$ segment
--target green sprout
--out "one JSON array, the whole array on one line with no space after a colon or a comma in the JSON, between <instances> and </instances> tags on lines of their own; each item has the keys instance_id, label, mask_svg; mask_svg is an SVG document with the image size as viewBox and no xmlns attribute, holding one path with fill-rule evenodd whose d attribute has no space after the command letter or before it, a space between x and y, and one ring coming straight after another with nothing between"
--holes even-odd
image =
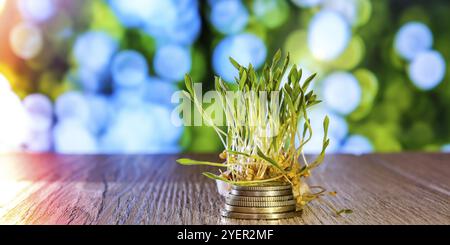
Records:
<instances>
[{"instance_id":1,"label":"green sprout","mask_svg":"<svg viewBox=\"0 0 450 245\"><path fill-rule=\"evenodd\" d=\"M194 83L189 75L185 76L186 89L185 95L192 100L206 122L212 126L219 136L225 149L219 156L225 162L219 163L192 160L184 158L177 161L184 165L207 165L221 168L220 175L208 172L202 173L207 177L236 185L256 185L268 182L281 182L290 183L293 187L293 192L298 204L302 206L319 196L310 193L304 179L310 175L310 171L322 163L329 140L327 134L329 122L328 116L324 118L323 125L324 134L321 153L311 162L307 161L303 151L304 146L310 141L313 132L308 115L310 108L320 102L313 90L307 90L316 74L310 76L301 83L302 70L293 65L288 74L289 60L289 53L281 63L281 52L279 49L274 56L271 64L265 64L262 70L262 74L257 74L251 63L246 68L230 57L231 62L239 73L234 90L219 77L215 77L215 89L220 99L220 105L223 109L226 121L226 129L215 123L211 115L206 113L194 89ZM230 96L230 91L242 95L240 96ZM304 129L298 131L300 125ZM308 191L304 192L305 186Z\"/></svg>"}]
</instances>

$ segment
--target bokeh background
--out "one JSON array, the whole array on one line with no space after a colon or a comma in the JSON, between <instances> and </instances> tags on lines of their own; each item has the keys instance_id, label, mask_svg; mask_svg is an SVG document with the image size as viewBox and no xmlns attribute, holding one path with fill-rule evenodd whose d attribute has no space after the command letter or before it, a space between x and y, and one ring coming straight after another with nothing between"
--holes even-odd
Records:
<instances>
[{"instance_id":1,"label":"bokeh background","mask_svg":"<svg viewBox=\"0 0 450 245\"><path fill-rule=\"evenodd\" d=\"M182 80L185 73L190 73L196 81L203 82L204 89L213 88L213 75L217 74L232 84L235 73L228 61L230 55L243 64L251 63L258 68L280 48L285 52L290 52L293 61L304 69L304 73L319 72L314 87L324 102L311 112L312 123L317 127L315 136L305 151L313 153L321 148L321 121L324 114L329 114L331 121L329 152L363 153L371 152L426 151L450 151L450 83L449 79L450 37L450 1L326 0L212 0L206 1L184 0L0 0L0 151L79 153L145 153L212 152L221 151L221 145L213 130L207 127L175 127L171 122L171 112L176 105L169 101L173 92L184 87Z\"/></svg>"}]
</instances>

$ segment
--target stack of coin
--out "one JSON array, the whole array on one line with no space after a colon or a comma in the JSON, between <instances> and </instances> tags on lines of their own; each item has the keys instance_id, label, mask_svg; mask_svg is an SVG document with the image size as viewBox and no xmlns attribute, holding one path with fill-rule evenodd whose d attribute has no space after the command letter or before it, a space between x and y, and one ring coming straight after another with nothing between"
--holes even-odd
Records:
<instances>
[{"instance_id":1,"label":"stack of coin","mask_svg":"<svg viewBox=\"0 0 450 245\"><path fill-rule=\"evenodd\" d=\"M293 195L291 185L280 183L267 183L263 185L239 186L233 185L231 191L227 197L225 205L221 212L222 216L230 218L245 219L275 219L290 218L295 216L296 204Z\"/></svg>"}]
</instances>

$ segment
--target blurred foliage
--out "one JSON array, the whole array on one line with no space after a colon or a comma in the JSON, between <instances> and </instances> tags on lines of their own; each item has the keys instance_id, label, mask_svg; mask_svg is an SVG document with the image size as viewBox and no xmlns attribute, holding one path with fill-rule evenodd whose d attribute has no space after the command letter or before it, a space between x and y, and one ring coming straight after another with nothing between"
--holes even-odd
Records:
<instances>
[{"instance_id":1,"label":"blurred foliage","mask_svg":"<svg viewBox=\"0 0 450 245\"><path fill-rule=\"evenodd\" d=\"M214 5L223 0L197 1L173 1L179 5L189 3L200 12L201 30L193 42L181 45L188 50L192 64L189 71L195 81L202 81L205 89L213 88L213 75L220 73L213 65L216 50L220 43L228 37L234 37L244 33L250 33L263 41L266 49L264 56L270 57L279 48L290 52L295 62L310 72L319 72L319 81L314 85L317 89L326 91L324 80L331 74L338 71L347 73L355 78L361 91L356 109L348 114L339 114L329 108L325 109L345 119L349 130L345 137L335 139L339 145L345 145L347 136L356 134L364 136L371 142L374 151L391 152L406 150L440 151L442 145L450 143L450 38L450 3L446 1L429 1L347 0L355 5L356 12L340 7L340 1L320 1L322 5L307 7L301 3L309 1L255 0L237 1L245 7L239 15L228 17L232 20L242 18L243 28L234 33L218 28L211 15ZM9 0L0 13L0 71L8 80L15 93L23 100L28 94L39 93L46 95L54 101L67 91L78 90L88 93L73 77L78 76L80 68L73 51L77 37L88 31L98 31L106 33L119 44L118 50L136 50L144 56L149 67L149 76L156 76L154 62L155 54L163 44L172 43L166 36L160 37L148 28L139 25L128 26L112 6L113 1L93 0L70 1L66 0L53 0L56 10L47 21L36 21L35 25L43 32L43 48L34 58L24 59L13 50L10 36L13 28L22 21L32 21L20 14L13 1ZM393 45L400 28L409 22L421 22L431 30L433 41L431 49L439 52L445 60L446 71L443 80L432 89L424 90L414 84L407 72L411 62L401 57ZM337 12L343 15L350 13L350 40L337 58L330 60L318 59L308 45L311 25L315 16L322 11L334 7ZM185 128L181 137L177 142L184 151L207 152L220 151L220 142L212 129L205 127ZM118 89L113 83L111 75L108 71L100 78L105 86L96 93L111 97ZM240 52L243 56L255 45L243 43ZM175 16L179 20L190 17L182 13ZM194 28L193 22L177 30ZM178 81L169 81L182 88L183 84ZM229 45L236 43L238 39L231 39ZM260 51L248 55L263 55ZM177 39L183 35L178 33Z\"/></svg>"}]
</instances>

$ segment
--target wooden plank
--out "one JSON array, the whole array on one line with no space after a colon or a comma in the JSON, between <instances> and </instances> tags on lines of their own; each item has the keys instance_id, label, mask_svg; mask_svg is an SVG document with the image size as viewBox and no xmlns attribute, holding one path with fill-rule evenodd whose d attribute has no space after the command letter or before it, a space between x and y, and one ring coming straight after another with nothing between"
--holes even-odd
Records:
<instances>
[{"instance_id":1,"label":"wooden plank","mask_svg":"<svg viewBox=\"0 0 450 245\"><path fill-rule=\"evenodd\" d=\"M434 190L440 192L450 195L450 166L449 168L450 163L449 159L440 154L426 154L411 153L407 154L385 154L373 156L372 158L392 171L409 179L416 183Z\"/></svg>"},{"instance_id":2,"label":"wooden plank","mask_svg":"<svg viewBox=\"0 0 450 245\"><path fill-rule=\"evenodd\" d=\"M174 161L181 156L171 155L91 156L33 155L21 154L0 156L0 224L7 224L450 224L450 155L442 154L405 153L401 154L376 154L359 156L345 155L329 155L324 164L314 172L310 182L338 192L337 197L327 199L338 208L351 208L354 213L341 217L336 216L327 206L320 203L311 203L300 217L275 221L248 221L221 218L218 214L223 201L216 191L215 183L201 175L202 171L214 169L194 166L180 166ZM198 155L189 157L212 161L218 161L214 155Z\"/></svg>"}]
</instances>

